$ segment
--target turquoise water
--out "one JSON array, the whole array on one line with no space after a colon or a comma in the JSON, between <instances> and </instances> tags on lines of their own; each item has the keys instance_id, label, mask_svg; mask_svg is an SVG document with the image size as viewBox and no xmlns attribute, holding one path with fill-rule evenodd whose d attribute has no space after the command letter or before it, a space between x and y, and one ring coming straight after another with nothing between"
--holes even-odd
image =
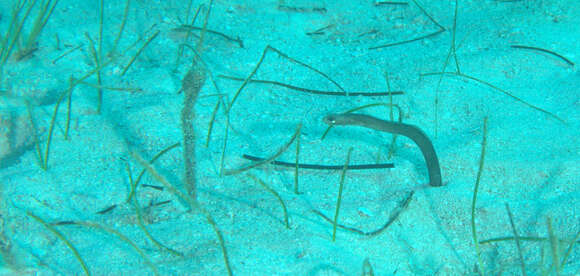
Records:
<instances>
[{"instance_id":1,"label":"turquoise water","mask_svg":"<svg viewBox=\"0 0 580 276\"><path fill-rule=\"evenodd\" d=\"M580 85L579 60L580 8L577 1L394 1L101 1L0 1L0 237L1 275L150 275L362 275L435 275L524 275L579 275L580 259L576 246L579 231L580 135ZM424 132L434 146L441 169L443 187L430 187L428 168L417 144L407 137L360 126L337 126L330 129L323 119L329 114L348 112L365 105L354 112L414 126ZM478 187L477 200L473 202L476 183ZM249 160L248 155L267 160Z\"/></svg>"}]
</instances>

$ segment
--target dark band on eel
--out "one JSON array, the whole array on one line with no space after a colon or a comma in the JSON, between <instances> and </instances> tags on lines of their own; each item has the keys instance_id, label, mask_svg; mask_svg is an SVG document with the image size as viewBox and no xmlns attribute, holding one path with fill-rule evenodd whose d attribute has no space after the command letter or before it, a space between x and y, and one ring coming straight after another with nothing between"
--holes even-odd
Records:
<instances>
[{"instance_id":1,"label":"dark band on eel","mask_svg":"<svg viewBox=\"0 0 580 276\"><path fill-rule=\"evenodd\" d=\"M421 151L426 162L429 176L429 186L442 186L441 171L438 159L432 143L425 133L417 127L412 125L389 121L382 120L372 116L362 114L348 113L344 113L342 114L330 114L324 117L323 121L330 126L347 125L361 126L376 130L405 136L414 141Z\"/></svg>"}]
</instances>

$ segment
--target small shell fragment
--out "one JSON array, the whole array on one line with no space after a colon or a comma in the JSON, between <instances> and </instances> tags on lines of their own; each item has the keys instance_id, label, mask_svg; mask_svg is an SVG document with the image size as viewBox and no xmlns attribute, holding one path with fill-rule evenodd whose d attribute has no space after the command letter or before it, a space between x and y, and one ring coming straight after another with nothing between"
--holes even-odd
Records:
<instances>
[{"instance_id":1,"label":"small shell fragment","mask_svg":"<svg viewBox=\"0 0 580 276\"><path fill-rule=\"evenodd\" d=\"M360 216L365 217L373 217L374 215L371 211L364 207L359 207L357 210Z\"/></svg>"}]
</instances>

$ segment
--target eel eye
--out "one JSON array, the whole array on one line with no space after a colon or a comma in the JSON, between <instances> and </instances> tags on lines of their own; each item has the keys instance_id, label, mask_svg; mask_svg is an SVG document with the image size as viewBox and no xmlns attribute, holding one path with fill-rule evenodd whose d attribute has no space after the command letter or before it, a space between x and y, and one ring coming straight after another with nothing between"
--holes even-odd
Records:
<instances>
[{"instance_id":1,"label":"eel eye","mask_svg":"<svg viewBox=\"0 0 580 276\"><path fill-rule=\"evenodd\" d=\"M324 121L328 124L334 125L336 121L334 117L332 116L328 116L324 118Z\"/></svg>"}]
</instances>

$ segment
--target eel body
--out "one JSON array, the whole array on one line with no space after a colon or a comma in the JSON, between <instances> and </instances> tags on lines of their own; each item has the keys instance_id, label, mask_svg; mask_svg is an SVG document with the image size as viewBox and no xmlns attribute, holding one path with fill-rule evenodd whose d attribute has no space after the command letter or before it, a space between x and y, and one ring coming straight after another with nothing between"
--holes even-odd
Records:
<instances>
[{"instance_id":1,"label":"eel body","mask_svg":"<svg viewBox=\"0 0 580 276\"><path fill-rule=\"evenodd\" d=\"M421 151L425 160L427 166L429 177L429 186L442 186L441 172L438 158L432 143L425 133L416 126L402 123L382 120L372 116L362 114L348 113L344 113L342 114L330 114L324 117L323 121L327 124L331 126L347 125L360 126L380 131L402 135L409 138L415 142Z\"/></svg>"}]
</instances>

